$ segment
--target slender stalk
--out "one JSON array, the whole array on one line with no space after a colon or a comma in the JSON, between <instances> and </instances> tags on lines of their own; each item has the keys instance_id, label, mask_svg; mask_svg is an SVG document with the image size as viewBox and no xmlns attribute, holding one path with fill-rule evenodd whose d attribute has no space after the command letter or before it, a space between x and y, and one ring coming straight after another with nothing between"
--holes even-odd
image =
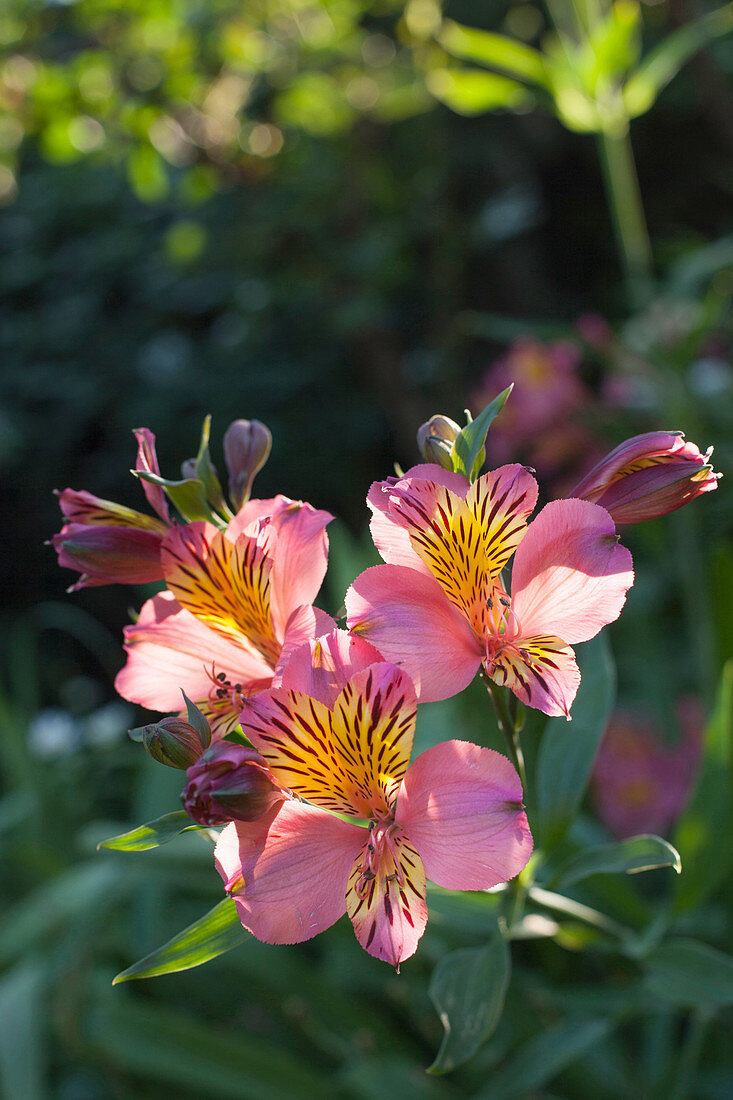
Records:
<instances>
[{"instance_id":1,"label":"slender stalk","mask_svg":"<svg viewBox=\"0 0 733 1100\"><path fill-rule=\"evenodd\" d=\"M691 1015L686 1035L680 1052L675 1074L675 1084L669 1100L685 1100L690 1092L695 1071L697 1067L702 1049L705 1031L710 1018L709 1012L699 1007Z\"/></svg>"},{"instance_id":2,"label":"slender stalk","mask_svg":"<svg viewBox=\"0 0 733 1100\"><path fill-rule=\"evenodd\" d=\"M515 720L511 715L506 692L494 682L483 669L482 676L487 687L496 711L499 727L504 736L509 754L520 777L523 790L527 789L526 775L523 755Z\"/></svg>"},{"instance_id":3,"label":"slender stalk","mask_svg":"<svg viewBox=\"0 0 733 1100\"><path fill-rule=\"evenodd\" d=\"M609 127L598 135L599 152L604 174L607 196L614 226L617 245L625 274L628 298L633 308L640 308L647 304L653 292L653 264L651 248L629 133L627 125L623 130Z\"/></svg>"}]
</instances>

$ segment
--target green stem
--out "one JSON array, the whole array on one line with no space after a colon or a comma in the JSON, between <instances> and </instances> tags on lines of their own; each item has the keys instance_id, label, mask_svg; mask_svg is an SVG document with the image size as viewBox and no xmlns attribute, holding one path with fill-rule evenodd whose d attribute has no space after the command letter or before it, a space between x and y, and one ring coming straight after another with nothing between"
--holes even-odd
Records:
<instances>
[{"instance_id":1,"label":"green stem","mask_svg":"<svg viewBox=\"0 0 733 1100\"><path fill-rule=\"evenodd\" d=\"M509 754L520 777L522 788L526 792L527 786L524 760L518 732L515 721L511 715L506 692L494 682L483 669L481 674L487 687L496 711L499 727L504 736Z\"/></svg>"},{"instance_id":2,"label":"green stem","mask_svg":"<svg viewBox=\"0 0 733 1100\"><path fill-rule=\"evenodd\" d=\"M686 1100L693 1083L693 1077L699 1061L706 1028L710 1018L709 1014L705 1009L699 1008L692 1013L686 1035L680 1053L675 1073L675 1085L669 1100Z\"/></svg>"},{"instance_id":3,"label":"green stem","mask_svg":"<svg viewBox=\"0 0 733 1100\"><path fill-rule=\"evenodd\" d=\"M629 301L634 308L641 308L647 304L653 293L653 268L652 253L627 124L623 130L610 127L599 134L599 149L609 206L611 211L618 248L625 274Z\"/></svg>"}]
</instances>

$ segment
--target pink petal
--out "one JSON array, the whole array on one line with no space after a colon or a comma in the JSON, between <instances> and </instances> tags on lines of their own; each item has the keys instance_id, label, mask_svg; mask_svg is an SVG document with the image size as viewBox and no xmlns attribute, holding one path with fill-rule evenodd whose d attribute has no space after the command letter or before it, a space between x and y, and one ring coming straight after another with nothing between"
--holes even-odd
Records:
<instances>
[{"instance_id":1,"label":"pink petal","mask_svg":"<svg viewBox=\"0 0 733 1100\"><path fill-rule=\"evenodd\" d=\"M257 521L274 515L292 503L291 499L281 495L272 498L262 499L253 499L246 502L229 523L227 529L227 535L233 542L253 524Z\"/></svg>"},{"instance_id":2,"label":"pink petal","mask_svg":"<svg viewBox=\"0 0 733 1100\"><path fill-rule=\"evenodd\" d=\"M281 686L283 673L288 666L294 654L308 642L322 635L327 634L336 628L335 620L322 610L311 605L302 605L291 614L286 624L282 647L277 663L272 685L274 687Z\"/></svg>"},{"instance_id":3,"label":"pink petal","mask_svg":"<svg viewBox=\"0 0 733 1100\"><path fill-rule=\"evenodd\" d=\"M332 708L339 693L353 675L373 664L383 660L382 655L366 641L343 630L334 629L330 633L314 638L290 651L279 682L273 684L290 690L303 692Z\"/></svg>"},{"instance_id":4,"label":"pink petal","mask_svg":"<svg viewBox=\"0 0 733 1100\"><path fill-rule=\"evenodd\" d=\"M466 742L454 740L437 745L418 756L408 768L397 802L396 821L405 831L421 856L428 878L444 888L456 890L484 890L513 878L525 867L533 848L533 841L522 804L523 794L519 777L508 759L497 752Z\"/></svg>"},{"instance_id":5,"label":"pink petal","mask_svg":"<svg viewBox=\"0 0 733 1100\"><path fill-rule=\"evenodd\" d=\"M283 803L273 812L254 822L237 822L224 829L214 850L217 868L235 901L242 924L263 942L282 944L298 943L309 939L330 927L346 911L346 887L353 862L364 842L365 830L310 805L292 800Z\"/></svg>"},{"instance_id":6,"label":"pink petal","mask_svg":"<svg viewBox=\"0 0 733 1100\"><path fill-rule=\"evenodd\" d=\"M170 592L163 592L144 603L137 623L125 628L125 648L128 655L127 664L116 677L115 688L123 697L150 709L164 711L178 710L181 705L181 687L193 701L207 699L213 687L209 673L222 671L232 684L241 683L248 692L256 684L264 687L272 680L272 669L263 660L208 628L193 615L180 607Z\"/></svg>"},{"instance_id":7,"label":"pink petal","mask_svg":"<svg viewBox=\"0 0 733 1100\"><path fill-rule=\"evenodd\" d=\"M156 451L154 434L148 428L142 428L132 431L138 443L138 449L135 470L149 472L160 476L160 471ZM140 479L144 493L150 505L166 524L171 524L171 519L166 496L164 491L161 487Z\"/></svg>"},{"instance_id":8,"label":"pink petal","mask_svg":"<svg viewBox=\"0 0 733 1100\"><path fill-rule=\"evenodd\" d=\"M346 896L346 906L359 943L372 955L396 967L403 961L414 954L427 922L425 869L419 855L407 836L397 830L392 840L392 847L380 855L376 869L367 882L363 881L367 844L363 845L353 864L349 878Z\"/></svg>"},{"instance_id":9,"label":"pink petal","mask_svg":"<svg viewBox=\"0 0 733 1100\"><path fill-rule=\"evenodd\" d=\"M322 584L327 568L328 541L325 528L332 518L331 513L313 508L310 504L294 501L273 516L272 523L277 532L270 582L271 611L274 625L283 630L291 613L301 605L312 604Z\"/></svg>"},{"instance_id":10,"label":"pink petal","mask_svg":"<svg viewBox=\"0 0 733 1100\"><path fill-rule=\"evenodd\" d=\"M366 498L372 513L370 528L374 543L386 563L405 566L431 576L428 568L412 547L408 530L390 514L390 492L401 479L392 478L384 481L373 483ZM469 485L467 479L458 474L447 471L435 464L420 464L406 471L405 478L429 481L446 487L459 497L465 498Z\"/></svg>"},{"instance_id":11,"label":"pink petal","mask_svg":"<svg viewBox=\"0 0 733 1100\"><path fill-rule=\"evenodd\" d=\"M435 579L404 567L384 565L370 568L358 576L347 592L345 601L350 629L374 645L387 660L401 665L414 682L419 701L426 702L444 699L461 691L469 684L480 667L483 650L467 621L451 603Z\"/></svg>"},{"instance_id":12,"label":"pink petal","mask_svg":"<svg viewBox=\"0 0 733 1100\"><path fill-rule=\"evenodd\" d=\"M500 649L491 662L487 659L487 669L493 680L502 686L506 686L524 703L550 716L564 716L570 719L570 710L580 683L580 674L573 651L562 639L552 636L535 636L517 637L509 644Z\"/></svg>"},{"instance_id":13,"label":"pink petal","mask_svg":"<svg viewBox=\"0 0 733 1100\"><path fill-rule=\"evenodd\" d=\"M160 534L153 531L115 525L90 525L79 523L65 524L59 533L53 536L51 542L58 555L59 566L81 572L82 576L69 590L76 591L84 587L112 584L142 584L162 579L161 552L162 539Z\"/></svg>"},{"instance_id":14,"label":"pink petal","mask_svg":"<svg viewBox=\"0 0 733 1100\"><path fill-rule=\"evenodd\" d=\"M594 501L615 478L619 477L625 468L651 459L656 456L666 457L687 458L698 461L702 464L704 460L695 444L686 442L682 432L658 431L637 435L624 441L601 460L578 484L569 496L573 498L582 498Z\"/></svg>"},{"instance_id":15,"label":"pink petal","mask_svg":"<svg viewBox=\"0 0 733 1100\"><path fill-rule=\"evenodd\" d=\"M570 644L587 640L595 636L601 628L618 617L633 579L631 555L618 541L613 520L603 508L585 501L571 499L554 501L545 506L529 527L515 555L512 577L512 608L520 623L522 635L555 635Z\"/></svg>"}]
</instances>

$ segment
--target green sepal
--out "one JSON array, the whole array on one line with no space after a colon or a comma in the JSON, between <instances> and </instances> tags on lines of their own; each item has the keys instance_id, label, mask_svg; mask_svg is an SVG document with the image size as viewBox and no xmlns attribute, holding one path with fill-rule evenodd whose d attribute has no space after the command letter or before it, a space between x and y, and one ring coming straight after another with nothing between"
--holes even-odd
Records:
<instances>
[{"instance_id":1,"label":"green sepal","mask_svg":"<svg viewBox=\"0 0 733 1100\"><path fill-rule=\"evenodd\" d=\"M513 388L513 383L489 403L477 417L469 422L455 439L452 450L454 471L463 475L471 481L475 480L483 463L484 443L491 424L502 409Z\"/></svg>"},{"instance_id":2,"label":"green sepal","mask_svg":"<svg viewBox=\"0 0 733 1100\"><path fill-rule=\"evenodd\" d=\"M197 705L190 700L181 688L181 692L187 708L187 719L189 723L196 731L199 735L204 749L208 748L211 742L211 729L208 721Z\"/></svg>"},{"instance_id":3,"label":"green sepal","mask_svg":"<svg viewBox=\"0 0 733 1100\"><path fill-rule=\"evenodd\" d=\"M222 488L215 469L211 461L209 451L209 442L211 419L211 414L207 414L203 423L200 444L196 462L196 472L197 478L203 486L206 498L211 507L226 517L231 519L232 515L224 499Z\"/></svg>"},{"instance_id":4,"label":"green sepal","mask_svg":"<svg viewBox=\"0 0 733 1100\"><path fill-rule=\"evenodd\" d=\"M208 501L204 484L199 479L184 479L176 481L165 479L158 475L145 471L130 471L140 478L163 488L169 499L187 522L204 521L212 522L221 527L222 523L221 519L215 515Z\"/></svg>"},{"instance_id":5,"label":"green sepal","mask_svg":"<svg viewBox=\"0 0 733 1100\"><path fill-rule=\"evenodd\" d=\"M168 842L185 831L201 829L183 810L172 812L139 826L128 832L107 839L99 843L97 847L121 851L130 852L150 850Z\"/></svg>"},{"instance_id":6,"label":"green sepal","mask_svg":"<svg viewBox=\"0 0 733 1100\"><path fill-rule=\"evenodd\" d=\"M220 955L243 942L248 934L240 922L233 899L227 897L201 918L189 926L162 946L117 975L113 980L114 984L133 979L145 978L194 968Z\"/></svg>"}]
</instances>

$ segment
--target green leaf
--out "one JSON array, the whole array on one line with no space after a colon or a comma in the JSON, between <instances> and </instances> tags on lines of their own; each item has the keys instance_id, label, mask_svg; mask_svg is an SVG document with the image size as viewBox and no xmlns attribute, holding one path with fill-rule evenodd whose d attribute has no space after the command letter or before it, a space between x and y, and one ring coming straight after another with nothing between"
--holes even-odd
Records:
<instances>
[{"instance_id":1,"label":"green leaf","mask_svg":"<svg viewBox=\"0 0 733 1100\"><path fill-rule=\"evenodd\" d=\"M211 419L210 413L205 418L203 423L200 444L196 462L196 474L199 481L203 484L206 498L210 505L215 509L230 517L231 513L225 502L221 486L215 469L211 461L209 451L209 442Z\"/></svg>"},{"instance_id":2,"label":"green leaf","mask_svg":"<svg viewBox=\"0 0 733 1100\"><path fill-rule=\"evenodd\" d=\"M491 1074L487 1086L474 1095L474 1100L507 1100L511 1098L536 1094L563 1070L579 1058L585 1051L601 1042L613 1026L613 1019L568 1019L550 1028L543 1028L539 1034L521 1044L502 1066Z\"/></svg>"},{"instance_id":3,"label":"green leaf","mask_svg":"<svg viewBox=\"0 0 733 1100\"><path fill-rule=\"evenodd\" d=\"M590 90L595 92L598 81L607 82L624 73L636 63L639 57L641 46L639 29L640 17L640 6L633 0L618 0L613 5L605 21L598 26L591 38L593 65L588 84Z\"/></svg>"},{"instance_id":4,"label":"green leaf","mask_svg":"<svg viewBox=\"0 0 733 1100\"><path fill-rule=\"evenodd\" d=\"M120 851L131 852L150 850L168 842L185 831L200 829L184 811L174 811L125 833L100 842L98 847Z\"/></svg>"},{"instance_id":5,"label":"green leaf","mask_svg":"<svg viewBox=\"0 0 733 1100\"><path fill-rule=\"evenodd\" d=\"M546 85L546 78L542 54L523 43L502 35L464 26L450 20L445 20L438 38L441 45L454 56L502 70L521 80L529 81L542 86Z\"/></svg>"},{"instance_id":6,"label":"green leaf","mask_svg":"<svg viewBox=\"0 0 733 1100\"><path fill-rule=\"evenodd\" d=\"M733 3L707 14L667 36L663 42L649 53L625 84L623 95L626 110L631 118L645 113L652 106L659 94L697 50L711 40L733 29Z\"/></svg>"},{"instance_id":7,"label":"green leaf","mask_svg":"<svg viewBox=\"0 0 733 1100\"><path fill-rule=\"evenodd\" d=\"M23 959L0 978L0 1017L2 1024L0 1031L0 1092L10 1100L43 1100L50 1094L45 1079L46 1064L44 1034L46 1023L45 1015L48 999L46 991L47 975L43 966L37 959Z\"/></svg>"},{"instance_id":8,"label":"green leaf","mask_svg":"<svg viewBox=\"0 0 733 1100\"><path fill-rule=\"evenodd\" d=\"M706 731L702 766L696 789L675 830L674 841L685 866L685 873L676 883L674 907L677 913L697 907L729 878L733 864L733 659L723 667L715 711Z\"/></svg>"},{"instance_id":9,"label":"green leaf","mask_svg":"<svg viewBox=\"0 0 733 1100\"><path fill-rule=\"evenodd\" d=\"M430 70L426 76L426 85L431 94L459 114L471 116L502 108L513 109L532 104L532 98L526 87L509 78L476 70L443 68Z\"/></svg>"},{"instance_id":10,"label":"green leaf","mask_svg":"<svg viewBox=\"0 0 733 1100\"><path fill-rule=\"evenodd\" d=\"M537 767L537 799L541 831L547 847L562 838L579 807L586 789L594 761L615 697L615 666L605 634L601 634L579 647L576 654L581 673L581 683L571 710L572 722L562 718L550 718L546 724L538 754Z\"/></svg>"},{"instance_id":11,"label":"green leaf","mask_svg":"<svg viewBox=\"0 0 733 1100\"><path fill-rule=\"evenodd\" d=\"M655 949L645 960L645 988L652 994L680 1007L702 1005L719 1007L733 1004L733 958L713 948L692 939L680 937L668 941Z\"/></svg>"},{"instance_id":12,"label":"green leaf","mask_svg":"<svg viewBox=\"0 0 733 1100\"><path fill-rule=\"evenodd\" d=\"M198 733L204 748L208 748L211 741L211 729L208 721L197 705L190 700L181 688L181 692L187 708L187 719L189 723Z\"/></svg>"},{"instance_id":13,"label":"green leaf","mask_svg":"<svg viewBox=\"0 0 733 1100\"><path fill-rule=\"evenodd\" d=\"M561 890L594 874L622 873L631 874L656 868L671 866L678 874L682 869L679 855L675 848L665 840L655 835L640 835L620 842L582 852L564 862L552 879L551 888Z\"/></svg>"},{"instance_id":14,"label":"green leaf","mask_svg":"<svg viewBox=\"0 0 733 1100\"><path fill-rule=\"evenodd\" d=\"M237 946L247 938L248 934L240 923L234 900L226 897L204 916L162 946L116 976L113 985L128 980L145 978L188 969L198 966Z\"/></svg>"},{"instance_id":15,"label":"green leaf","mask_svg":"<svg viewBox=\"0 0 733 1100\"><path fill-rule=\"evenodd\" d=\"M429 993L445 1030L440 1049L428 1072L436 1074L448 1072L469 1059L496 1028L501 1015L510 977L511 960L507 943L498 932L485 947L465 949L453 952L443 958L434 970L429 987Z\"/></svg>"},{"instance_id":16,"label":"green leaf","mask_svg":"<svg viewBox=\"0 0 733 1100\"><path fill-rule=\"evenodd\" d=\"M162 487L173 504L187 522L202 521L217 522L216 518L212 513L203 483L197 479L184 479L176 481L169 480L147 471L131 471L134 475L155 485Z\"/></svg>"},{"instance_id":17,"label":"green leaf","mask_svg":"<svg viewBox=\"0 0 733 1100\"><path fill-rule=\"evenodd\" d=\"M483 409L481 413L464 428L456 438L453 445L453 459L455 471L470 479L477 475L476 463L484 447L486 436L492 422L501 411L513 388L513 383Z\"/></svg>"}]
</instances>

